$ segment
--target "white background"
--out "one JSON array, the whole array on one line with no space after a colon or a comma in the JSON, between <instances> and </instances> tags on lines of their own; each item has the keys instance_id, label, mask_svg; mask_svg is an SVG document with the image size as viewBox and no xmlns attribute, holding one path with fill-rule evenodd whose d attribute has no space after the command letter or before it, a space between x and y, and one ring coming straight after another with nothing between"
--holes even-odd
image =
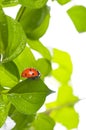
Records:
<instances>
[{"instance_id":1,"label":"white background","mask_svg":"<svg viewBox=\"0 0 86 130\"><path fill-rule=\"evenodd\" d=\"M71 84L72 84L74 90L74 94L78 96L79 96L80 99L84 99L85 100L82 100L78 103L75 106L76 109L80 116L80 122L77 130L85 130L86 128L86 101L84 98L86 98L86 33L78 33L73 24L67 13L66 14L67 9L68 9L74 5L82 5L86 6L86 0L74 0L63 6L60 5L56 2L54 2L50 1L49 4L51 8L51 19L48 31L47 32L43 37L41 40L45 46L54 47L55 47L61 50L65 51L69 53L71 57L73 65L73 72L71 80ZM15 17L19 6L18 6L16 7L15 7L4 9L6 12L6 14L11 15L9 16ZM64 127L59 124L57 124L55 128L55 130L66 130L65 127ZM49 81L54 87L55 90L56 88L56 82L53 81L52 83L50 82L51 80L49 79L46 81L50 86ZM1 130L10 130L10 128L7 129L7 127L5 124L4 129L0 129ZM8 122L7 124L9 124ZM76 130L75 128L74 130ZM54 100L54 97L53 98Z\"/></svg>"}]
</instances>

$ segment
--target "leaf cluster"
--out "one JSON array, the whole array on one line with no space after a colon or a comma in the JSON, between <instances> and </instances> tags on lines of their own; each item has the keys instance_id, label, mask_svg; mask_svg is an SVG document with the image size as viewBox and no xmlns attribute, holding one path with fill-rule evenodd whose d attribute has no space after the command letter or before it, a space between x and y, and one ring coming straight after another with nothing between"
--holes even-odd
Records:
<instances>
[{"instance_id":1,"label":"leaf cluster","mask_svg":"<svg viewBox=\"0 0 86 130\"><path fill-rule=\"evenodd\" d=\"M79 114L75 111L74 107L75 103L79 101L79 98L73 94L73 90L69 82L71 80L71 76L73 68L70 55L68 53L55 48L53 48L53 54L51 55L50 51L41 43L40 39L46 32L48 28L50 20L50 8L47 4L48 0L0 0L0 128L5 123L7 116L11 117L16 123L16 124L13 130L45 130L43 129L49 130L53 130L56 123L60 123L68 129L77 128L79 121ZM75 6L70 8L67 12L74 24L78 32L82 32L86 31L86 25L85 18L86 14L85 11L85 7L81 6ZM57 89L58 91L57 96L55 101L46 104L46 111L41 113L37 111L44 105L46 98L49 94L53 93L53 90L50 90L49 86L46 85L44 81L47 76L53 77L61 84ZM21 73L25 68L29 68L31 67L35 68L41 72L41 77L35 80L31 79L25 79L21 77ZM3 8L19 5L21 6L17 14L15 19L11 18L10 16L6 15ZM57 0L62 6L71 0ZM53 63L55 63L59 66L55 69L53 69L52 66ZM35 52L40 54L40 58L37 58L34 53Z\"/></svg>"}]
</instances>

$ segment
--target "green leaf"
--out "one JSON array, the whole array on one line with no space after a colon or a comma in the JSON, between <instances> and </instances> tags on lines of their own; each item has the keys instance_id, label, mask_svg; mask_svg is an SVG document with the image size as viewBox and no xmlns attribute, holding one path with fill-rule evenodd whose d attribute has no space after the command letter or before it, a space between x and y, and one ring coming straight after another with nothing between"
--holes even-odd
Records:
<instances>
[{"instance_id":1,"label":"green leaf","mask_svg":"<svg viewBox=\"0 0 86 130\"><path fill-rule=\"evenodd\" d=\"M63 83L69 82L67 81L70 80L72 71L72 64L71 59L68 53L65 52L54 48L53 50L54 54L53 53L52 61L58 64L60 66L56 69L52 70L52 75L59 81Z\"/></svg>"},{"instance_id":2,"label":"green leaf","mask_svg":"<svg viewBox=\"0 0 86 130\"><path fill-rule=\"evenodd\" d=\"M0 54L3 54L8 44L8 39L7 41L8 35L8 30L6 17L1 7L0 10Z\"/></svg>"},{"instance_id":3,"label":"green leaf","mask_svg":"<svg viewBox=\"0 0 86 130\"><path fill-rule=\"evenodd\" d=\"M40 8L44 6L46 4L47 0L18 0L20 4L22 4L24 6L31 8Z\"/></svg>"},{"instance_id":4,"label":"green leaf","mask_svg":"<svg viewBox=\"0 0 86 130\"><path fill-rule=\"evenodd\" d=\"M79 119L79 115L78 114L73 107L64 107L66 108L62 108L61 110L54 111L51 113L51 117L54 118L55 121L60 123L66 127L67 129L71 129L76 128L78 127Z\"/></svg>"},{"instance_id":5,"label":"green leaf","mask_svg":"<svg viewBox=\"0 0 86 130\"><path fill-rule=\"evenodd\" d=\"M66 69L62 67L58 67L57 69L53 70L52 71L52 75L59 81L63 83L67 83L70 79L70 74Z\"/></svg>"},{"instance_id":6,"label":"green leaf","mask_svg":"<svg viewBox=\"0 0 86 130\"><path fill-rule=\"evenodd\" d=\"M37 110L41 107L45 100L46 94L42 93L38 94L40 93L30 93L32 94L28 93L22 94L18 94L14 93L16 94L9 94L8 97L11 102L16 108L19 112L26 114L30 114L28 115L33 114L36 112L37 112Z\"/></svg>"},{"instance_id":7,"label":"green leaf","mask_svg":"<svg viewBox=\"0 0 86 130\"><path fill-rule=\"evenodd\" d=\"M60 123L66 127L67 127L67 129L77 128L79 121L79 117L78 113L74 110L74 104L79 101L79 98L73 94L73 92L72 87L66 84L62 86L61 85L58 91L57 97L56 101L46 104L47 109L48 107L47 111L49 111L51 116L55 121Z\"/></svg>"},{"instance_id":8,"label":"green leaf","mask_svg":"<svg viewBox=\"0 0 86 130\"><path fill-rule=\"evenodd\" d=\"M63 5L71 1L72 0L57 0L59 4L60 3L62 5Z\"/></svg>"},{"instance_id":9,"label":"green leaf","mask_svg":"<svg viewBox=\"0 0 86 130\"><path fill-rule=\"evenodd\" d=\"M7 99L6 95L0 95L0 127L4 124L6 119L8 115L9 107L10 109L10 104Z\"/></svg>"},{"instance_id":10,"label":"green leaf","mask_svg":"<svg viewBox=\"0 0 86 130\"><path fill-rule=\"evenodd\" d=\"M48 27L49 23L50 15L49 11L49 7L47 6L42 7L44 8L36 9L32 9L24 7L21 7L19 11L16 19L20 22L28 38L35 39L39 39L46 31Z\"/></svg>"},{"instance_id":11,"label":"green leaf","mask_svg":"<svg viewBox=\"0 0 86 130\"><path fill-rule=\"evenodd\" d=\"M36 40L32 40L28 39L27 41L30 47L35 50L39 52L43 57L49 60L51 60L51 55L49 51L40 41Z\"/></svg>"},{"instance_id":12,"label":"green leaf","mask_svg":"<svg viewBox=\"0 0 86 130\"><path fill-rule=\"evenodd\" d=\"M13 59L19 55L21 53L25 46L26 41L26 37L23 30L21 26L18 22L7 16L6 19L7 17L8 31L8 39L5 39L8 41L8 45L5 51L5 53L3 57L3 61L1 62L7 62Z\"/></svg>"},{"instance_id":13,"label":"green leaf","mask_svg":"<svg viewBox=\"0 0 86 130\"><path fill-rule=\"evenodd\" d=\"M76 103L79 100L78 97L73 95L73 90L72 87L66 84L66 85L63 85L59 88L59 90L58 90L57 103L58 105L68 104L69 103L70 105L73 103ZM71 104L70 104L71 103Z\"/></svg>"},{"instance_id":14,"label":"green leaf","mask_svg":"<svg viewBox=\"0 0 86 130\"><path fill-rule=\"evenodd\" d=\"M53 130L54 128L55 123L53 119L47 115L43 113L39 113L41 114L38 114L36 118L33 122L31 128L30 126L30 130L32 129L37 130Z\"/></svg>"},{"instance_id":15,"label":"green leaf","mask_svg":"<svg viewBox=\"0 0 86 130\"><path fill-rule=\"evenodd\" d=\"M36 1L32 0L1 0L0 2L0 6L4 7L8 7L17 5L18 4L22 4L24 6L31 8L40 8L44 6L47 2L47 0L34 0Z\"/></svg>"},{"instance_id":16,"label":"green leaf","mask_svg":"<svg viewBox=\"0 0 86 130\"><path fill-rule=\"evenodd\" d=\"M68 53L54 48L53 50L53 54L52 61L56 63L57 63L64 68L67 68L70 73L72 73L72 64L70 55Z\"/></svg>"},{"instance_id":17,"label":"green leaf","mask_svg":"<svg viewBox=\"0 0 86 130\"><path fill-rule=\"evenodd\" d=\"M26 79L28 80L25 80L16 85L16 86L9 91L8 97L11 102L16 108L19 112L21 112L25 114L34 114L43 104L47 95L51 93L52 91L49 89L47 87L43 82L41 79L35 79L37 80L30 79Z\"/></svg>"},{"instance_id":18,"label":"green leaf","mask_svg":"<svg viewBox=\"0 0 86 130\"><path fill-rule=\"evenodd\" d=\"M35 67L36 62L34 57L29 47L25 47L25 48L21 54L16 58L15 57L14 61L16 64L19 70L21 76L22 71L27 68L31 67Z\"/></svg>"},{"instance_id":19,"label":"green leaf","mask_svg":"<svg viewBox=\"0 0 86 130\"><path fill-rule=\"evenodd\" d=\"M41 59L38 59L36 63L36 67L40 72L42 78L43 78L48 75L50 74L52 67L51 69L51 64L49 60L48 62L48 60L44 58L39 58ZM43 69L43 67L44 67L44 68Z\"/></svg>"},{"instance_id":20,"label":"green leaf","mask_svg":"<svg viewBox=\"0 0 86 130\"><path fill-rule=\"evenodd\" d=\"M28 127L33 120L34 120L35 116L36 115L25 115L21 113L19 113L15 108L12 114L11 113L11 118L15 121L16 125L15 126L12 130L23 130Z\"/></svg>"},{"instance_id":21,"label":"green leaf","mask_svg":"<svg viewBox=\"0 0 86 130\"><path fill-rule=\"evenodd\" d=\"M67 84L65 84L59 87L56 101L46 104L47 108L56 107L56 105L59 109L59 105L61 108L64 107L73 105L80 100L79 99L77 96L73 95L73 91L72 87Z\"/></svg>"},{"instance_id":22,"label":"green leaf","mask_svg":"<svg viewBox=\"0 0 86 130\"><path fill-rule=\"evenodd\" d=\"M83 6L74 6L70 8L67 12L73 22L73 23L75 26L78 32L85 32L86 30L86 18L85 20L86 16L86 8Z\"/></svg>"},{"instance_id":23,"label":"green leaf","mask_svg":"<svg viewBox=\"0 0 86 130\"><path fill-rule=\"evenodd\" d=\"M0 2L0 6L4 7L8 7L17 5L18 4L18 0L1 0Z\"/></svg>"},{"instance_id":24,"label":"green leaf","mask_svg":"<svg viewBox=\"0 0 86 130\"><path fill-rule=\"evenodd\" d=\"M0 65L0 85L4 87L8 87L11 88L17 84L19 80L20 79L18 70L16 66L13 62L7 62L9 63L4 63Z\"/></svg>"}]
</instances>

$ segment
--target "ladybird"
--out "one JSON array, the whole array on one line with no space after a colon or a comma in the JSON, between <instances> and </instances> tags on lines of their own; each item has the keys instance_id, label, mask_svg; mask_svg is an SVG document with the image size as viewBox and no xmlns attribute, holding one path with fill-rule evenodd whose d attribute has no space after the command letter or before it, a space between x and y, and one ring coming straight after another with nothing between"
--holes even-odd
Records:
<instances>
[{"instance_id":1,"label":"ladybird","mask_svg":"<svg viewBox=\"0 0 86 130\"><path fill-rule=\"evenodd\" d=\"M32 78L33 79L41 77L40 76L40 72L37 70L33 68L29 68L25 69L22 73L21 76L25 78Z\"/></svg>"}]
</instances>

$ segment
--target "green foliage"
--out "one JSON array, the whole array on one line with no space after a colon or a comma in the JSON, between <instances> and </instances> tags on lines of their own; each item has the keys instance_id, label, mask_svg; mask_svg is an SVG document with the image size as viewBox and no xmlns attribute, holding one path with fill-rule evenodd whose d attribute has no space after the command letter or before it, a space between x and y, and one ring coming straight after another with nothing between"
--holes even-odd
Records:
<instances>
[{"instance_id":1,"label":"green foliage","mask_svg":"<svg viewBox=\"0 0 86 130\"><path fill-rule=\"evenodd\" d=\"M19 79L20 79L18 70L16 66L13 62L9 62L7 63L1 64L0 67L0 85L4 87L4 86L7 87L12 88L13 87L18 83Z\"/></svg>"},{"instance_id":2,"label":"green foliage","mask_svg":"<svg viewBox=\"0 0 86 130\"><path fill-rule=\"evenodd\" d=\"M26 41L26 37L22 29L22 28L18 22L7 16L6 19L7 17L8 31L8 35L9 33L8 40L8 45L5 51L5 53L3 57L3 62L8 62L8 61L13 59L19 55L24 48L25 46ZM21 36L22 34L22 38Z\"/></svg>"},{"instance_id":3,"label":"green foliage","mask_svg":"<svg viewBox=\"0 0 86 130\"><path fill-rule=\"evenodd\" d=\"M37 60L36 65L36 69L37 67L41 74L41 78L42 76L43 78L48 75L50 74L52 67L51 69L51 64L48 60L44 58L41 58ZM43 67L44 65L44 69ZM41 65L42 65L42 66L41 67Z\"/></svg>"},{"instance_id":4,"label":"green foliage","mask_svg":"<svg viewBox=\"0 0 86 130\"><path fill-rule=\"evenodd\" d=\"M18 4L18 0L0 0L0 6L4 7L8 7L17 5Z\"/></svg>"},{"instance_id":5,"label":"green foliage","mask_svg":"<svg viewBox=\"0 0 86 130\"><path fill-rule=\"evenodd\" d=\"M68 129L77 128L79 121L79 114L75 111L74 107L75 103L79 101L79 98L73 94L73 90L70 84L71 76L73 69L70 55L68 53L55 48L53 50L53 54L51 55L50 51L40 42L40 38L45 34L48 28L50 20L50 9L47 5L48 0L0 0L0 128L3 125L8 115L16 122L16 126L12 130L33 130L31 129L38 130L54 130L55 123L58 122L64 125ZM85 18L86 14L86 9L82 6L75 6L66 11L72 20L76 28L80 33L86 31L86 22ZM46 105L46 110L40 114L38 111L44 104L45 106L46 97L54 91L50 90L44 82L46 76L53 76L58 81L59 81L61 86L58 89L56 100L47 104ZM22 71L27 68L34 68L39 71L41 76L37 78L31 79L33 78L26 79L22 78L21 75ZM4 10L3 12L3 7L9 7L18 5L18 4L22 5L18 12L16 18L14 19L9 16L5 15ZM71 0L56 0L62 5L67 3ZM59 66L54 70L52 67L52 63L55 63ZM40 54L41 58L37 58L33 50Z\"/></svg>"},{"instance_id":6,"label":"green foliage","mask_svg":"<svg viewBox=\"0 0 86 130\"><path fill-rule=\"evenodd\" d=\"M63 51L61 51L57 49L53 49L53 55L52 60L53 62L58 64L60 66L56 69L52 70L52 75L59 81L63 83L67 83L68 81L69 79L70 81L72 70L72 64L71 59L68 53L67 53Z\"/></svg>"},{"instance_id":7,"label":"green foliage","mask_svg":"<svg viewBox=\"0 0 86 130\"><path fill-rule=\"evenodd\" d=\"M26 130L31 122L34 120L35 116L36 115L27 115L17 112L19 111L14 110L14 111L11 116L11 118L16 122L16 126L11 130Z\"/></svg>"},{"instance_id":8,"label":"green foliage","mask_svg":"<svg viewBox=\"0 0 86 130\"><path fill-rule=\"evenodd\" d=\"M53 130L55 124L54 120L47 115L43 113L39 113L36 117L36 118L32 123L30 129L31 130L31 129L38 130L45 130L43 129L48 130Z\"/></svg>"},{"instance_id":9,"label":"green foliage","mask_svg":"<svg viewBox=\"0 0 86 130\"><path fill-rule=\"evenodd\" d=\"M43 81L39 79L35 80L31 79L26 79L28 80L25 80L19 83L9 91L8 98L10 102L11 100L11 103L15 106L18 111L23 113L26 114L32 114L34 113L41 107L45 100L46 96L52 92L51 90L47 88L47 87L43 82Z\"/></svg>"},{"instance_id":10,"label":"green foliage","mask_svg":"<svg viewBox=\"0 0 86 130\"><path fill-rule=\"evenodd\" d=\"M59 86L61 87L59 88L56 101L46 104L46 106L49 110L49 107L51 112L50 114L51 116L55 121L60 123L67 127L68 129L77 128L79 121L79 116L77 112L76 112L74 108L74 104L79 101L78 96L77 98L74 94L73 96L73 92L72 87L66 84L66 85Z\"/></svg>"},{"instance_id":11,"label":"green foliage","mask_svg":"<svg viewBox=\"0 0 86 130\"><path fill-rule=\"evenodd\" d=\"M25 48L21 54L17 57L14 59L14 61L16 64L19 70L21 76L22 71L26 68L32 67L36 67L35 66L36 61L34 56L31 51L29 47L25 47Z\"/></svg>"},{"instance_id":12,"label":"green foliage","mask_svg":"<svg viewBox=\"0 0 86 130\"><path fill-rule=\"evenodd\" d=\"M77 128L79 121L79 115L78 114L73 107L64 107L66 108L62 108L62 109L57 111L53 111L51 115L54 119L55 121L60 123L65 126L66 126L66 128L70 129Z\"/></svg>"},{"instance_id":13,"label":"green foliage","mask_svg":"<svg viewBox=\"0 0 86 130\"><path fill-rule=\"evenodd\" d=\"M27 41L29 46L33 49L37 51L45 58L49 60L51 60L51 55L49 51L40 41L36 40L32 40L28 39Z\"/></svg>"},{"instance_id":14,"label":"green foliage","mask_svg":"<svg viewBox=\"0 0 86 130\"><path fill-rule=\"evenodd\" d=\"M8 30L6 17L1 7L0 9L0 55L2 53L3 54L6 48L8 43L7 44L8 40L7 42L8 34Z\"/></svg>"},{"instance_id":15,"label":"green foliage","mask_svg":"<svg viewBox=\"0 0 86 130\"><path fill-rule=\"evenodd\" d=\"M0 26L0 48L1 46L0 50L0 54L3 54L3 62L7 62L13 59L19 55L24 48L25 46L26 41L26 37L22 28L18 22L14 20L10 17L5 15L3 11L1 9L0 11L1 15L0 16L2 20L1 19ZM21 36L22 34L22 38Z\"/></svg>"},{"instance_id":16,"label":"green foliage","mask_svg":"<svg viewBox=\"0 0 86 130\"><path fill-rule=\"evenodd\" d=\"M17 5L18 4L22 4L24 6L31 8L40 8L46 4L47 0L34 0L36 1L32 0L27 0L29 1L25 0L1 0L0 2L0 6L4 7L8 7Z\"/></svg>"},{"instance_id":17,"label":"green foliage","mask_svg":"<svg viewBox=\"0 0 86 130\"><path fill-rule=\"evenodd\" d=\"M0 95L0 128L2 126L6 119L8 115L8 112L10 107L10 103L9 103L7 98L6 95Z\"/></svg>"},{"instance_id":18,"label":"green foliage","mask_svg":"<svg viewBox=\"0 0 86 130\"><path fill-rule=\"evenodd\" d=\"M59 4L60 3L62 5L63 5L71 1L72 0L57 0Z\"/></svg>"},{"instance_id":19,"label":"green foliage","mask_svg":"<svg viewBox=\"0 0 86 130\"><path fill-rule=\"evenodd\" d=\"M32 9L25 7L21 7L16 18L21 24L28 38L35 39L37 39L41 37L46 31L48 27L49 23L50 15L49 11L49 7L47 6L42 7L44 8L36 9ZM33 19L34 17L34 21ZM27 17L28 16L30 17Z\"/></svg>"},{"instance_id":20,"label":"green foliage","mask_svg":"<svg viewBox=\"0 0 86 130\"><path fill-rule=\"evenodd\" d=\"M25 0L18 0L20 4L23 4L21 5L26 6L30 8L40 8L46 4L47 0L27 0L29 1Z\"/></svg>"},{"instance_id":21,"label":"green foliage","mask_svg":"<svg viewBox=\"0 0 86 130\"><path fill-rule=\"evenodd\" d=\"M83 6L74 6L70 8L67 12L70 17L72 20L78 32L85 32L86 30L86 18L85 20L86 16L86 8Z\"/></svg>"},{"instance_id":22,"label":"green foliage","mask_svg":"<svg viewBox=\"0 0 86 130\"><path fill-rule=\"evenodd\" d=\"M20 76L21 74L24 69L32 67L35 68L39 70L41 74L41 78L43 78L49 74L51 70L51 65L50 61L45 58L41 58L37 60L35 58L30 48L29 47L25 47L25 48L21 54L16 58L15 57L14 61L16 64L19 70ZM47 48L46 50L44 46L45 53L48 54L47 52L48 52ZM50 57L50 55L46 55L46 57ZM42 67L45 66L44 68ZM41 66L42 65L44 66Z\"/></svg>"}]
</instances>

